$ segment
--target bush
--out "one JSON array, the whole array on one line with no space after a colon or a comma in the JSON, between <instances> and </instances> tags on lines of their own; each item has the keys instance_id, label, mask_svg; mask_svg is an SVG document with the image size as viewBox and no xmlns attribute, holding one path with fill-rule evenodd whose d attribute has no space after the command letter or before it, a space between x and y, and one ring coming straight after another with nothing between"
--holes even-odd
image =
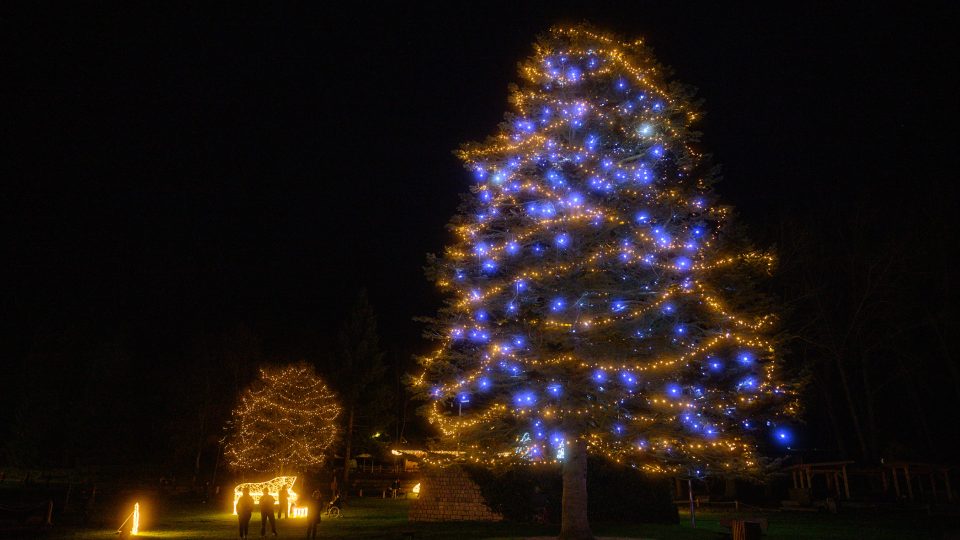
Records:
<instances>
[{"instance_id":1,"label":"bush","mask_svg":"<svg viewBox=\"0 0 960 540\"><path fill-rule=\"evenodd\" d=\"M617 464L598 458L590 458L588 466L588 513L591 521L610 521L656 523L677 523L679 519L677 509L672 502L667 479L650 477L630 467ZM559 465L517 465L492 469L477 465L465 465L464 470L479 487L490 508L511 521L529 522L544 516L548 521L559 522L561 514L562 488L561 469Z\"/></svg>"}]
</instances>

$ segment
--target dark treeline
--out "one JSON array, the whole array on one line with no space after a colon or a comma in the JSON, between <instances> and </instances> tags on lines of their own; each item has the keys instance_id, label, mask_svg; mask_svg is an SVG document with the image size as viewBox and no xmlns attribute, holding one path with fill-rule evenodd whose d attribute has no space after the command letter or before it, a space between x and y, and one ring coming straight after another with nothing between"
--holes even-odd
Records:
<instances>
[{"instance_id":1,"label":"dark treeline","mask_svg":"<svg viewBox=\"0 0 960 540\"><path fill-rule=\"evenodd\" d=\"M909 197L899 202L905 206L916 205L900 214L913 216L909 219L899 219L893 205L862 201L835 205L831 211L784 219L777 233L780 262L777 277L784 303L783 330L788 336L787 358L792 365L799 367L806 378L802 435L798 448L806 450L810 459L836 457L874 463L882 459L952 461L960 438L949 417L960 396L960 368L952 338L958 333L958 317L953 305L951 257L955 248L938 240L948 228L944 221L950 198L919 201Z\"/></svg>"},{"instance_id":2,"label":"dark treeline","mask_svg":"<svg viewBox=\"0 0 960 540\"><path fill-rule=\"evenodd\" d=\"M90 322L37 332L19 356L10 359L11 373L4 393L3 464L42 467L95 467L99 470L209 477L217 464L220 440L237 396L263 363L308 359L355 410L352 454L380 450L403 435L417 439L429 433L415 417L400 383L403 372L413 368L408 354L376 338L376 317L364 293L358 303L345 311L340 328L334 334L292 330L282 338L260 335L255 328L241 323L216 333L196 333L180 351L163 351L152 355L130 342L132 338ZM807 380L795 449L811 459L841 457L867 462L889 459L949 461L959 441L948 414L960 396L960 375L953 340L958 331L956 311L952 307L950 252L938 249L935 241L948 200L931 197L911 202L922 207L912 222L891 219L887 205L850 204L810 213L798 210L778 222L750 227L775 244L781 260L775 276L783 303L781 329L787 337L786 357L794 371ZM352 356L378 358L372 370L344 361ZM349 405L341 419L345 429L349 420Z\"/></svg>"},{"instance_id":3,"label":"dark treeline","mask_svg":"<svg viewBox=\"0 0 960 540\"><path fill-rule=\"evenodd\" d=\"M264 336L243 322L215 333L198 333L190 337L182 349L150 353L137 348L136 335L125 335L115 327L107 329L92 322L75 323L39 332L24 346L24 353L10 362L9 378L3 396L1 465L37 468L74 468L107 475L123 474L130 478L173 476L208 482L216 469L223 475L222 440L241 391L255 378L259 366L269 363L291 363L302 359L314 364L319 374L337 393L345 410L341 417L342 435L333 450L342 457L350 431L351 456L369 451L379 456L386 446L400 438L410 421L406 393L398 383L408 362L394 351L388 354L378 341L376 315L364 290L343 315L343 323L330 335L306 329L288 329L295 344L286 336L284 346L271 346L269 337L279 343L280 336Z\"/></svg>"}]
</instances>

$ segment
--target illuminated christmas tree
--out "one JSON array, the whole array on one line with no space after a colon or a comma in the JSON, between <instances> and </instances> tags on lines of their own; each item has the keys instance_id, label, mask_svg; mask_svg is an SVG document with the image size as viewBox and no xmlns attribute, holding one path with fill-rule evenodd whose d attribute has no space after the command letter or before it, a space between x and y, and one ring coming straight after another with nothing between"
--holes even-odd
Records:
<instances>
[{"instance_id":1,"label":"illuminated christmas tree","mask_svg":"<svg viewBox=\"0 0 960 540\"><path fill-rule=\"evenodd\" d=\"M279 367L267 366L261 368L259 378L241 395L240 402L233 415L232 430L227 441L225 454L232 467L241 470L252 470L264 472L293 472L311 468L322 464L325 458L324 452L337 438L336 419L340 411L334 395L307 363Z\"/></svg>"},{"instance_id":2,"label":"illuminated christmas tree","mask_svg":"<svg viewBox=\"0 0 960 540\"><path fill-rule=\"evenodd\" d=\"M521 84L512 90L511 109L496 135L481 144L467 145L458 153L477 181L451 225L457 239L441 257L432 258L428 273L449 296L431 330L441 343L413 384L429 402L426 413L448 442L474 461L489 463L501 460L563 461L563 538L590 538L586 514L586 452L597 453L651 472L756 470L758 441L789 438L784 422L795 412L794 392L778 379L778 360L770 333L775 317L762 284L774 265L772 255L750 249L731 225L731 209L717 203L711 165L696 148L697 134L690 128L699 115L688 88L665 80L664 71L640 41L625 42L582 27L553 29L535 45L535 54L520 66Z\"/></svg>"}]
</instances>

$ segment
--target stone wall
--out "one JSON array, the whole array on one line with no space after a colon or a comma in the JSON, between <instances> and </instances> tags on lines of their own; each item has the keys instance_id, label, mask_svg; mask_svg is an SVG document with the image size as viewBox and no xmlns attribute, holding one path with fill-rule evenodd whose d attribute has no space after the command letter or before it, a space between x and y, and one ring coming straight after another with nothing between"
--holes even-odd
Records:
<instances>
[{"instance_id":1,"label":"stone wall","mask_svg":"<svg viewBox=\"0 0 960 540\"><path fill-rule=\"evenodd\" d=\"M433 467L427 468L422 472L420 495L410 506L409 521L501 521L503 517L489 508L479 488L459 466L450 466L445 468Z\"/></svg>"}]
</instances>

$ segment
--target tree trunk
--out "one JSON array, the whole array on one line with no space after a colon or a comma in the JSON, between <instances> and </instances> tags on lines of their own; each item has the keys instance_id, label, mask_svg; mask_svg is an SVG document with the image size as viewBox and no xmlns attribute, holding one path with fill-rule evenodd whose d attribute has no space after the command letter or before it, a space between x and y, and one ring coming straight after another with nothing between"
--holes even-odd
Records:
<instances>
[{"instance_id":1,"label":"tree trunk","mask_svg":"<svg viewBox=\"0 0 960 540\"><path fill-rule=\"evenodd\" d=\"M874 393L873 386L868 373L868 363L866 353L862 351L861 356L861 378L863 382L864 390L864 400L866 416L869 458L871 462L877 462L879 453L879 445L877 432L875 408L874 407Z\"/></svg>"},{"instance_id":2,"label":"tree trunk","mask_svg":"<svg viewBox=\"0 0 960 540\"><path fill-rule=\"evenodd\" d=\"M843 359L842 354L834 354L834 359L837 370L840 376L841 386L843 390L848 409L853 425L858 444L861 452L861 458L865 460L869 460L869 454L866 441L864 436L856 406L856 401L853 397L843 364Z\"/></svg>"},{"instance_id":3,"label":"tree trunk","mask_svg":"<svg viewBox=\"0 0 960 540\"><path fill-rule=\"evenodd\" d=\"M561 530L558 540L593 540L593 535L589 527L587 508L587 460L586 443L578 440L573 442L569 447L563 466L563 484Z\"/></svg>"},{"instance_id":4,"label":"tree trunk","mask_svg":"<svg viewBox=\"0 0 960 540\"><path fill-rule=\"evenodd\" d=\"M343 479L341 489L343 501L347 499L349 492L349 483L348 483L350 468L350 459L352 447L352 435L354 420L354 406L350 405L349 410L347 427L345 437L344 466Z\"/></svg>"},{"instance_id":5,"label":"tree trunk","mask_svg":"<svg viewBox=\"0 0 960 540\"><path fill-rule=\"evenodd\" d=\"M845 460L848 458L848 454L843 431L840 426L838 418L833 406L830 391L827 386L828 377L823 377L821 381L817 384L822 391L825 409L829 418L834 435L834 437L840 457Z\"/></svg>"}]
</instances>

